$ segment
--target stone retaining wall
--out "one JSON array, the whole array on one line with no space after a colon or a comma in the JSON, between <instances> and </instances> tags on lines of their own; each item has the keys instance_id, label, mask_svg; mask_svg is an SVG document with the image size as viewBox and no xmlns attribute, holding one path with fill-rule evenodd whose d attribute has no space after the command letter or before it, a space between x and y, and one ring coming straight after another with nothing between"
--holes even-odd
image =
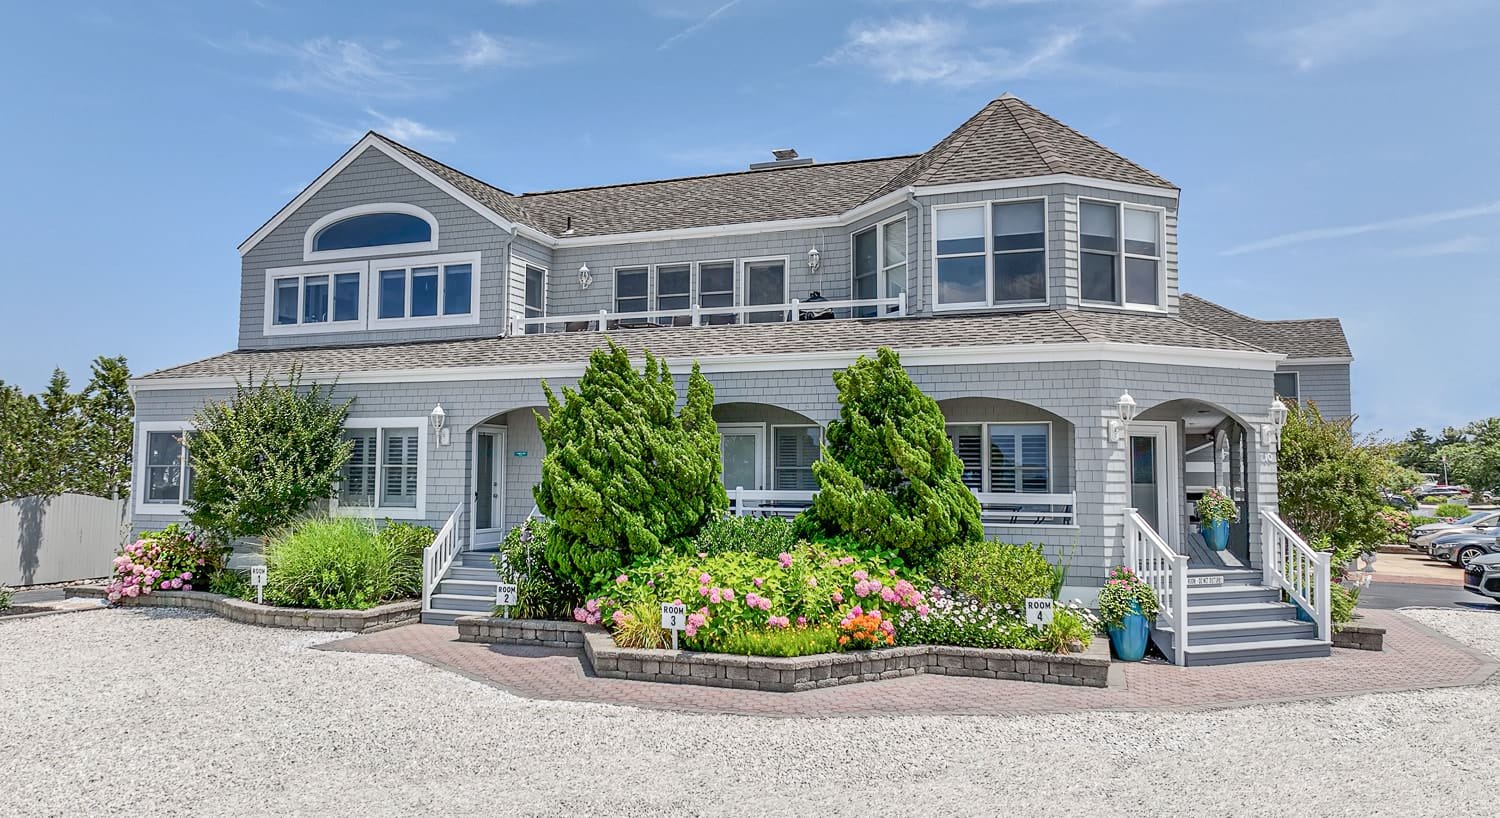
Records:
<instances>
[{"instance_id":1,"label":"stone retaining wall","mask_svg":"<svg viewBox=\"0 0 1500 818\"><path fill-rule=\"evenodd\" d=\"M477 616L458 618L460 640L483 643L581 648L598 677L782 692L792 692L927 673L1097 687L1107 687L1110 658L1107 640L1097 637L1084 653L1067 655L1021 650L963 648L944 646L915 646L789 658L744 656L683 651L619 648L605 629L573 622L517 620Z\"/></svg>"},{"instance_id":2,"label":"stone retaining wall","mask_svg":"<svg viewBox=\"0 0 1500 818\"><path fill-rule=\"evenodd\" d=\"M456 621L460 641L497 644L537 645L577 649L584 649L584 624L572 621L510 619L477 615L460 617Z\"/></svg>"},{"instance_id":3,"label":"stone retaining wall","mask_svg":"<svg viewBox=\"0 0 1500 818\"><path fill-rule=\"evenodd\" d=\"M211 612L237 622L263 626L307 630L352 632L361 633L415 621L420 617L421 600L410 600L386 604L365 610L323 610L269 606L212 593L195 591L155 591L151 595L122 599L120 604L130 607L177 607ZM64 590L67 597L103 598L107 595L102 586L72 586Z\"/></svg>"},{"instance_id":4,"label":"stone retaining wall","mask_svg":"<svg viewBox=\"0 0 1500 818\"><path fill-rule=\"evenodd\" d=\"M1335 632L1332 641L1333 647L1371 651L1382 651L1385 629L1371 626L1345 625L1342 629Z\"/></svg>"}]
</instances>

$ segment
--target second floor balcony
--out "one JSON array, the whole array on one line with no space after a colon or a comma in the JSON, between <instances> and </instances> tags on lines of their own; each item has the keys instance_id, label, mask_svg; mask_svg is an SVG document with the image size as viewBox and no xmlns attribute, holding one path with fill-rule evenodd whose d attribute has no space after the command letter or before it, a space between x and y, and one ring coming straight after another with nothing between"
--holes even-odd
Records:
<instances>
[{"instance_id":1,"label":"second floor balcony","mask_svg":"<svg viewBox=\"0 0 1500 818\"><path fill-rule=\"evenodd\" d=\"M806 299L795 299L782 303L768 303L725 306L706 306L695 303L685 308L626 311L600 310L596 312L561 315L540 315L512 318L509 333L515 335L633 329L801 322L848 319L898 318L907 316L904 296L835 300L825 299L815 291Z\"/></svg>"}]
</instances>

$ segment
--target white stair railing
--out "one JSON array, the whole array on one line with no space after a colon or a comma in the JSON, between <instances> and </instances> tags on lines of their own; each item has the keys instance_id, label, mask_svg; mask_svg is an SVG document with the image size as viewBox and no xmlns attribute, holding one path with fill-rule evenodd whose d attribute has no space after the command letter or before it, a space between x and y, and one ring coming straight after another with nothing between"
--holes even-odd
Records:
<instances>
[{"instance_id":1,"label":"white stair railing","mask_svg":"<svg viewBox=\"0 0 1500 818\"><path fill-rule=\"evenodd\" d=\"M432 593L447 571L459 552L461 544L461 524L467 507L467 503L460 503L437 534L432 544L423 550L422 611L431 611L430 601Z\"/></svg>"},{"instance_id":2,"label":"white stair railing","mask_svg":"<svg viewBox=\"0 0 1500 818\"><path fill-rule=\"evenodd\" d=\"M1313 619L1317 629L1317 637L1322 640L1332 640L1330 553L1313 550L1276 512L1261 510L1261 554L1264 585L1282 590Z\"/></svg>"},{"instance_id":3,"label":"white stair railing","mask_svg":"<svg viewBox=\"0 0 1500 818\"><path fill-rule=\"evenodd\" d=\"M1188 644L1187 621L1187 556L1176 553L1134 508L1127 508L1124 522L1126 565L1155 592L1159 605L1157 620L1158 626L1170 626L1173 632L1173 663L1180 666L1185 665Z\"/></svg>"}]
</instances>

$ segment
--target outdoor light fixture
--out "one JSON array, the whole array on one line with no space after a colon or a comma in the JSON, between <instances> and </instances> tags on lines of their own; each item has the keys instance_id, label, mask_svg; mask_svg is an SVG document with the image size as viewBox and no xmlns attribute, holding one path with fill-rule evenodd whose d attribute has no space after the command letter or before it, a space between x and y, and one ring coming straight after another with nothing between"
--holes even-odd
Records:
<instances>
[{"instance_id":1,"label":"outdoor light fixture","mask_svg":"<svg viewBox=\"0 0 1500 818\"><path fill-rule=\"evenodd\" d=\"M1109 421L1109 435L1111 442L1119 442L1124 439L1128 424L1133 421L1137 413L1137 404L1127 391L1121 395L1116 404L1117 417Z\"/></svg>"},{"instance_id":2,"label":"outdoor light fixture","mask_svg":"<svg viewBox=\"0 0 1500 818\"><path fill-rule=\"evenodd\" d=\"M820 268L821 262L821 253L815 248L808 250L808 267L810 271L816 272Z\"/></svg>"},{"instance_id":3,"label":"outdoor light fixture","mask_svg":"<svg viewBox=\"0 0 1500 818\"><path fill-rule=\"evenodd\" d=\"M578 269L578 280L581 288L586 289L591 286L593 279L592 274L588 266L585 264Z\"/></svg>"},{"instance_id":4,"label":"outdoor light fixture","mask_svg":"<svg viewBox=\"0 0 1500 818\"><path fill-rule=\"evenodd\" d=\"M441 404L436 404L430 415L431 424L437 436L439 446L443 446L449 444L450 436L448 431L445 427L446 421L446 413Z\"/></svg>"},{"instance_id":5,"label":"outdoor light fixture","mask_svg":"<svg viewBox=\"0 0 1500 818\"><path fill-rule=\"evenodd\" d=\"M1289 412L1285 404L1278 398L1273 398L1268 411L1269 422L1262 427L1262 436L1274 447L1279 449L1282 429L1284 428Z\"/></svg>"}]
</instances>

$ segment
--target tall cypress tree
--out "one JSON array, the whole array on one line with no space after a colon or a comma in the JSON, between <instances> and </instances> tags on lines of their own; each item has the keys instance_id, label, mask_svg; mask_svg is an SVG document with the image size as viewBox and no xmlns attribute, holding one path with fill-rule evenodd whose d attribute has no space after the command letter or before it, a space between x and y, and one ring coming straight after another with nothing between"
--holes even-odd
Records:
<instances>
[{"instance_id":1,"label":"tall cypress tree","mask_svg":"<svg viewBox=\"0 0 1500 818\"><path fill-rule=\"evenodd\" d=\"M586 588L596 578L617 572L637 557L652 554L696 533L707 521L723 514L728 504L720 479L718 431L711 418L713 390L696 365L689 379L686 405L676 413L676 389L667 366L648 353L643 371L635 371L625 350L611 342L608 349L596 349L576 389L564 388L561 399L544 383L549 413L536 415L546 450L542 465L542 480L533 492L539 509L554 522L545 554L556 571Z\"/></svg>"},{"instance_id":2,"label":"tall cypress tree","mask_svg":"<svg viewBox=\"0 0 1500 818\"><path fill-rule=\"evenodd\" d=\"M129 494L130 480L133 401L129 392L129 369L123 356L111 357L98 356L92 366L92 376L80 397L81 425L76 456L77 466L74 488L85 493L103 497L125 497Z\"/></svg>"},{"instance_id":3,"label":"tall cypress tree","mask_svg":"<svg viewBox=\"0 0 1500 818\"><path fill-rule=\"evenodd\" d=\"M937 403L916 386L891 348L881 348L873 359L862 356L850 368L833 374L841 405L840 419L829 424L824 454L812 467L820 488L811 507L797 518L799 531L805 535L848 536L860 542L900 552L905 560L918 566L946 545L984 539L979 506L974 494L962 483L963 466L946 435L943 416Z\"/></svg>"}]
</instances>

